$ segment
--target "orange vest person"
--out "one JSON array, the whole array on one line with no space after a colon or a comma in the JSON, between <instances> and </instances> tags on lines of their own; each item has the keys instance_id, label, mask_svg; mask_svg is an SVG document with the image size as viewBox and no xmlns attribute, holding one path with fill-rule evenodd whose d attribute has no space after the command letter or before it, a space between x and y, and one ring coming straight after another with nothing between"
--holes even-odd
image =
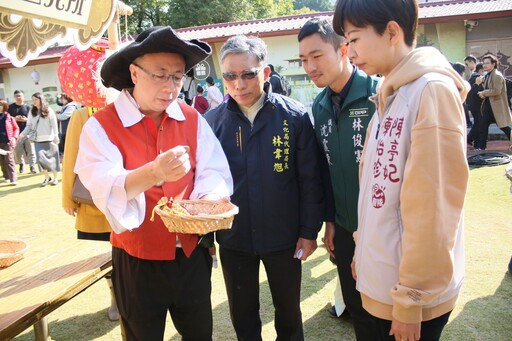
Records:
<instances>
[{"instance_id":1,"label":"orange vest person","mask_svg":"<svg viewBox=\"0 0 512 341\"><path fill-rule=\"evenodd\" d=\"M218 141L206 122L196 110L176 101L187 71L210 55L210 45L197 40L186 41L179 38L171 27L152 27L139 35L135 41L119 50L106 59L101 68L101 78L104 85L122 91L117 99L90 118L83 128L75 170L86 188L90 190L94 203L105 215L113 230L111 235L113 268L112 279L121 319L127 340L163 340L167 312L169 312L177 330L183 339L212 340L211 276L212 260L206 247L197 246L198 235L169 233L160 218L150 221L151 211L161 197L228 201L233 189L233 184L227 160Z\"/></svg>"}]
</instances>

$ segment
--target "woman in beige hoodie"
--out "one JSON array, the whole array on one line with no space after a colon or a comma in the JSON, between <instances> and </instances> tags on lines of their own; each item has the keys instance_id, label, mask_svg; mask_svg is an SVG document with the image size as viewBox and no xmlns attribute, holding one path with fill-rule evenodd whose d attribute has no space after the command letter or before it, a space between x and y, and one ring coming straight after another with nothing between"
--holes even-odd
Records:
<instances>
[{"instance_id":1,"label":"woman in beige hoodie","mask_svg":"<svg viewBox=\"0 0 512 341\"><path fill-rule=\"evenodd\" d=\"M358 228L353 269L364 307L375 319L375 327L380 334L380 340L438 340L454 306L464 278L463 209L469 174L466 158L466 128L463 105L469 86L453 69L444 56L433 47L414 49L418 12L417 0L338 0L333 21L334 29L349 40L349 60L368 74L380 74L384 76L375 99L377 110L368 129L360 169L360 190L358 208Z\"/></svg>"}]
</instances>

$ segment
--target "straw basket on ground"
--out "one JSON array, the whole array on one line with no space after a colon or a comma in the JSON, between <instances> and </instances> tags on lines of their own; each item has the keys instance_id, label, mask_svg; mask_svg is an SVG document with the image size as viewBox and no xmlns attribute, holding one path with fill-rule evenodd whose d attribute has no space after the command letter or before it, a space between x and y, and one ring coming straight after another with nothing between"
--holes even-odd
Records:
<instances>
[{"instance_id":1,"label":"straw basket on ground","mask_svg":"<svg viewBox=\"0 0 512 341\"><path fill-rule=\"evenodd\" d=\"M2 268L10 266L24 257L24 254L28 248L28 246L25 242L17 240L0 240L0 268Z\"/></svg>"},{"instance_id":2,"label":"straw basket on ground","mask_svg":"<svg viewBox=\"0 0 512 341\"><path fill-rule=\"evenodd\" d=\"M168 230L173 233L192 234L205 234L219 230L231 228L234 217L238 212L238 207L228 202L222 202L206 200L169 200L164 196L154 208L151 220L153 222L155 213L160 216Z\"/></svg>"}]
</instances>

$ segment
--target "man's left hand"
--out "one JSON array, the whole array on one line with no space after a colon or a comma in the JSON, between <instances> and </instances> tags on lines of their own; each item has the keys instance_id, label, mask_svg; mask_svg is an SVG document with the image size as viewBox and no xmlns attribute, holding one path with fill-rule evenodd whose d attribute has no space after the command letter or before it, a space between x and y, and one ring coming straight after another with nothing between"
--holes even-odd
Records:
<instances>
[{"instance_id":1,"label":"man's left hand","mask_svg":"<svg viewBox=\"0 0 512 341\"><path fill-rule=\"evenodd\" d=\"M316 250L317 246L317 241L315 240L310 240L302 238L299 238L296 245L295 253L295 257L299 259L304 261ZM302 250L302 255L299 254L299 250Z\"/></svg>"},{"instance_id":2,"label":"man's left hand","mask_svg":"<svg viewBox=\"0 0 512 341\"><path fill-rule=\"evenodd\" d=\"M213 193L208 193L210 194L206 194L200 197L201 200L208 200L222 202L230 202L230 198L228 197L221 197L217 194Z\"/></svg>"}]
</instances>

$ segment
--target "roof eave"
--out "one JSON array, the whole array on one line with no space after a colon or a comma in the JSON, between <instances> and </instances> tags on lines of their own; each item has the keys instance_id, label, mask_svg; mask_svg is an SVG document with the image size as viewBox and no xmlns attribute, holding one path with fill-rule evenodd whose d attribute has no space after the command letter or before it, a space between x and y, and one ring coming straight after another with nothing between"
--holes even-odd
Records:
<instances>
[{"instance_id":1,"label":"roof eave","mask_svg":"<svg viewBox=\"0 0 512 341\"><path fill-rule=\"evenodd\" d=\"M44 57L39 56L37 59L33 59L28 62L25 66L25 67L43 64L47 64L56 62L60 62L59 61L61 57L60 56ZM14 68L14 66L10 61L8 58L4 57L0 59L0 69L7 69Z\"/></svg>"},{"instance_id":2,"label":"roof eave","mask_svg":"<svg viewBox=\"0 0 512 341\"><path fill-rule=\"evenodd\" d=\"M419 24L427 24L444 23L454 21L489 19L497 18L510 17L512 16L512 9L508 10L489 12L482 12L469 14L439 16L426 18L419 18ZM275 31L259 32L247 33L257 35L263 38L270 37L274 37L292 35L298 35L300 28L295 29L291 29ZM29 61L26 66L30 66L58 62L60 59L60 55L56 55L56 51L54 51L47 56L41 55L34 59ZM222 23L196 27L192 30L189 28L176 29L177 32L196 32L213 27L223 27L233 25L233 23ZM201 40L211 43L217 43L224 42L232 35L226 36L220 35L215 37L201 38ZM8 58L4 57L0 57L0 69L8 69L14 67ZM314 13L318 16L332 15L334 13L332 12L326 12ZM253 19L244 23L258 22L262 20L262 19ZM292 17L307 17L313 14L303 14ZM271 21L275 19L263 19L266 20Z\"/></svg>"},{"instance_id":3,"label":"roof eave","mask_svg":"<svg viewBox=\"0 0 512 341\"><path fill-rule=\"evenodd\" d=\"M441 17L419 18L419 24L428 24L443 23L460 20L467 20L492 19L506 17L512 17L512 10L506 10L506 11L479 13L470 14L452 15Z\"/></svg>"},{"instance_id":4,"label":"roof eave","mask_svg":"<svg viewBox=\"0 0 512 341\"><path fill-rule=\"evenodd\" d=\"M296 35L299 33L300 29L291 29L287 30L274 31L266 32L261 32L256 35L261 38L275 37L291 35ZM216 43L221 42L223 43L234 35L230 36L220 36L209 38L201 38L201 41L204 41L210 43Z\"/></svg>"}]
</instances>

